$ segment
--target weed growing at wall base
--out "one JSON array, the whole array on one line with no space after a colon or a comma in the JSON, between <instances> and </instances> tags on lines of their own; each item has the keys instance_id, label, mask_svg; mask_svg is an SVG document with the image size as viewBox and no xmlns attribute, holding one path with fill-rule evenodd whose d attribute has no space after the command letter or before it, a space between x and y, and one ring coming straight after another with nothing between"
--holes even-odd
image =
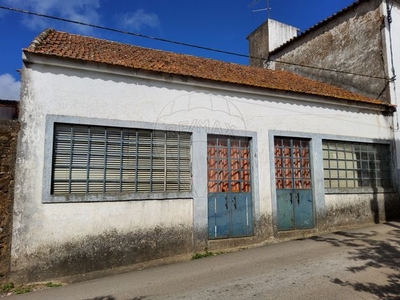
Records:
<instances>
[{"instance_id":1,"label":"weed growing at wall base","mask_svg":"<svg viewBox=\"0 0 400 300\"><path fill-rule=\"evenodd\" d=\"M196 253L192 255L192 260L198 259L211 256L214 256L214 253L210 251L209 252L207 248L205 248L204 253Z\"/></svg>"},{"instance_id":2,"label":"weed growing at wall base","mask_svg":"<svg viewBox=\"0 0 400 300\"><path fill-rule=\"evenodd\" d=\"M0 286L0 292L3 293L7 293L11 292L14 288L14 284L11 282Z\"/></svg>"},{"instance_id":3,"label":"weed growing at wall base","mask_svg":"<svg viewBox=\"0 0 400 300\"><path fill-rule=\"evenodd\" d=\"M50 282L49 282L45 284L45 286L51 288L58 287L62 286L62 284L58 284Z\"/></svg>"},{"instance_id":4,"label":"weed growing at wall base","mask_svg":"<svg viewBox=\"0 0 400 300\"><path fill-rule=\"evenodd\" d=\"M5 296L7 296L13 294L23 294L38 290L41 290L47 288L53 288L62 286L62 284L60 284L49 282L44 284L30 285L23 285L15 286L14 283L10 282L9 283L2 285L0 285L0 297Z\"/></svg>"},{"instance_id":5,"label":"weed growing at wall base","mask_svg":"<svg viewBox=\"0 0 400 300\"><path fill-rule=\"evenodd\" d=\"M223 254L223 252L214 252L208 251L208 248L207 247L205 248L203 253L196 253L192 255L192 260L198 259L206 257L218 255Z\"/></svg>"},{"instance_id":6,"label":"weed growing at wall base","mask_svg":"<svg viewBox=\"0 0 400 300\"><path fill-rule=\"evenodd\" d=\"M11 282L0 286L0 296L8 295L13 294L22 294L27 293L33 291L33 287L29 285L25 286L22 285L17 287Z\"/></svg>"}]
</instances>

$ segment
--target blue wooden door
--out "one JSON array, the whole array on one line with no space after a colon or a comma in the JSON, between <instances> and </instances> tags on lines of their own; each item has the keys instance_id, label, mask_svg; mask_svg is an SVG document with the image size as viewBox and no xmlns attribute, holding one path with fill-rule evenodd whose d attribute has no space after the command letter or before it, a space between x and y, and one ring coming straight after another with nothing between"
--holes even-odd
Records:
<instances>
[{"instance_id":1,"label":"blue wooden door","mask_svg":"<svg viewBox=\"0 0 400 300\"><path fill-rule=\"evenodd\" d=\"M251 188L250 147L250 140L246 138L223 137L219 136L208 136L208 155L207 159L208 165L208 224L209 238L213 239L233 237L247 236L252 234L253 228Z\"/></svg>"},{"instance_id":2,"label":"blue wooden door","mask_svg":"<svg viewBox=\"0 0 400 300\"><path fill-rule=\"evenodd\" d=\"M210 193L208 196L208 211L209 237L215 237L213 238L221 237L225 237L229 236L230 232L230 212L228 202L228 194L220 193Z\"/></svg>"},{"instance_id":3,"label":"blue wooden door","mask_svg":"<svg viewBox=\"0 0 400 300\"><path fill-rule=\"evenodd\" d=\"M294 216L293 195L291 190L287 190L281 189L277 191L277 206L278 218L277 216L278 228L280 230L289 230L293 229L294 223L293 225Z\"/></svg>"},{"instance_id":4,"label":"blue wooden door","mask_svg":"<svg viewBox=\"0 0 400 300\"><path fill-rule=\"evenodd\" d=\"M314 227L314 212L312 195L310 154L309 141L304 139L282 138L275 138L274 145L275 169L275 179L277 199L277 225L279 231L290 230L308 229Z\"/></svg>"}]
</instances>

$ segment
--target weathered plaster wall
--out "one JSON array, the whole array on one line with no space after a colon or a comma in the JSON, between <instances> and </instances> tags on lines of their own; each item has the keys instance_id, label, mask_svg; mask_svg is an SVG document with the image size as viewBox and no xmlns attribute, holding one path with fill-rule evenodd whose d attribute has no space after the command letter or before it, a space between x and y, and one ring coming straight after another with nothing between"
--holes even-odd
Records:
<instances>
[{"instance_id":1,"label":"weathered plaster wall","mask_svg":"<svg viewBox=\"0 0 400 300\"><path fill-rule=\"evenodd\" d=\"M75 67L94 68L88 71L68 69L52 66L33 65L23 70L20 145L17 159L12 256L12 274L16 280L35 280L110 268L162 257L190 252L207 246L207 182L206 147L207 133L248 136L252 138L252 190L255 232L258 242L270 238L274 231L273 224L275 202L273 198L273 162L270 157L273 147L269 136L271 131L290 136L303 136L306 131L309 137L337 137L371 141L388 141L394 137L391 130L392 118L359 106L322 104L310 102L316 98L304 96L309 102L300 102L298 98L291 99L287 95L267 94L258 90L200 82L189 78L166 76L151 76L145 73L113 69L121 75L110 75L107 67L82 64ZM63 203L43 203L43 199L50 197L49 190L51 163L52 136L50 128L57 121L98 125L192 131L193 186L190 198L162 199L137 199L133 194L131 199L117 195L105 202ZM320 183L314 182L319 195L324 194ZM317 212L325 207L317 207Z\"/></svg>"},{"instance_id":2,"label":"weathered plaster wall","mask_svg":"<svg viewBox=\"0 0 400 300\"><path fill-rule=\"evenodd\" d=\"M284 69L328 83L334 84L352 91L361 93L374 99L389 101L389 90L386 85L387 81L379 78L388 78L386 51L383 41L384 36L383 31L384 21L380 7L381 1L376 0L372 1L361 1L354 10L349 10L322 26L318 26L289 45L271 54L270 59L270 67L278 69ZM311 66L326 69L344 71L340 73L304 67L300 65ZM274 61L294 62L297 65L284 64ZM358 76L353 74L364 74L371 77Z\"/></svg>"},{"instance_id":3,"label":"weathered plaster wall","mask_svg":"<svg viewBox=\"0 0 400 300\"><path fill-rule=\"evenodd\" d=\"M321 222L320 227L329 230L336 230L342 227L359 226L360 224L377 223L391 220L399 217L400 205L397 193L380 193L376 194L352 194L348 195L344 194L336 195L325 195L327 209L325 218Z\"/></svg>"},{"instance_id":4,"label":"weathered plaster wall","mask_svg":"<svg viewBox=\"0 0 400 300\"><path fill-rule=\"evenodd\" d=\"M299 29L295 27L276 21L277 20L268 19L267 22L268 22L269 40L269 52L273 51L274 50L288 41L297 36L298 31Z\"/></svg>"},{"instance_id":5,"label":"weathered plaster wall","mask_svg":"<svg viewBox=\"0 0 400 300\"><path fill-rule=\"evenodd\" d=\"M250 61L250 66L260 67L264 67L264 62L268 59L269 53L285 43L294 37L297 36L298 28L276 21L276 20L269 19L262 24L247 37L249 44Z\"/></svg>"},{"instance_id":6,"label":"weathered plaster wall","mask_svg":"<svg viewBox=\"0 0 400 300\"><path fill-rule=\"evenodd\" d=\"M268 58L269 50L269 40L268 21L262 24L247 37L249 44L249 52L250 56L249 63L250 66L259 67L264 67L264 61Z\"/></svg>"},{"instance_id":7,"label":"weathered plaster wall","mask_svg":"<svg viewBox=\"0 0 400 300\"><path fill-rule=\"evenodd\" d=\"M8 279L10 268L12 232L12 221L14 197L14 181L15 163L17 147L17 139L19 128L19 123L16 121L12 121L0 120L0 283L6 282Z\"/></svg>"}]
</instances>

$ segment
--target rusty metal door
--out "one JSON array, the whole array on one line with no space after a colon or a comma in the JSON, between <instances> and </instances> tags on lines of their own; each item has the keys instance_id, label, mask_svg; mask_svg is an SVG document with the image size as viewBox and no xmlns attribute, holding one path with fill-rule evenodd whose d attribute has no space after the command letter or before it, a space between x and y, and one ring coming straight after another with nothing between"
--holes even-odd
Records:
<instances>
[{"instance_id":1,"label":"rusty metal door","mask_svg":"<svg viewBox=\"0 0 400 300\"><path fill-rule=\"evenodd\" d=\"M291 230L308 229L314 227L314 220L311 178L310 153L309 140L304 139L284 138L275 138L274 143L275 171L275 179L277 199L277 208L278 230Z\"/></svg>"},{"instance_id":2,"label":"rusty metal door","mask_svg":"<svg viewBox=\"0 0 400 300\"><path fill-rule=\"evenodd\" d=\"M250 139L246 138L225 137L217 136L208 136L208 151L207 155L208 171L208 230L210 239L245 236L251 235L253 230L252 209L251 184L250 149Z\"/></svg>"}]
</instances>

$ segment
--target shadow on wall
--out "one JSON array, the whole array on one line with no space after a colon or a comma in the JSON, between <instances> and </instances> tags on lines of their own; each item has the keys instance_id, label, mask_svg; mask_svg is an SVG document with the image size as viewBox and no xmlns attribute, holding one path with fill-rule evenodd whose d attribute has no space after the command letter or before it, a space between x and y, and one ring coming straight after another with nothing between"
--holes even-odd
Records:
<instances>
[{"instance_id":1,"label":"shadow on wall","mask_svg":"<svg viewBox=\"0 0 400 300\"><path fill-rule=\"evenodd\" d=\"M371 212L373 216L373 220L375 224L378 224L386 221L386 222L399 220L400 214L400 204L399 199L397 193L386 193L382 202L383 207L379 208L380 205L377 197L378 193L374 191L373 197L370 202L370 206Z\"/></svg>"},{"instance_id":2,"label":"shadow on wall","mask_svg":"<svg viewBox=\"0 0 400 300\"><path fill-rule=\"evenodd\" d=\"M370 282L343 281L339 278L331 278L331 282L346 287L352 287L355 291L368 293L380 299L386 299L390 300L399 299L400 291L400 226L398 222L385 223L394 228L389 233L389 237L385 240L377 240L373 238L378 234L376 232L366 233L336 232L337 238L312 237L312 240L319 242L326 242L335 247L350 247L348 260L362 262L358 267L348 267L347 271L355 274L372 268L381 269L381 273L386 275L386 284L379 284Z\"/></svg>"}]
</instances>

